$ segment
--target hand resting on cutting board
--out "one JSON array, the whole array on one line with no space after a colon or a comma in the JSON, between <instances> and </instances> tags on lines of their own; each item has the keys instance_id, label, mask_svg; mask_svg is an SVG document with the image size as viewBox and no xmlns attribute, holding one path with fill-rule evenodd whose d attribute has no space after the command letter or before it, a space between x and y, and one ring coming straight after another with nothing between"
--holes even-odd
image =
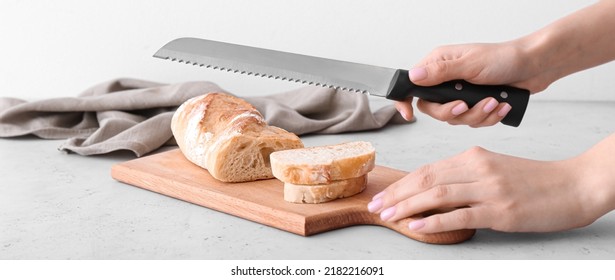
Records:
<instances>
[{"instance_id":1,"label":"hand resting on cutting board","mask_svg":"<svg viewBox=\"0 0 615 280\"><path fill-rule=\"evenodd\" d=\"M468 228L490 228L495 230L513 232L545 232L566 230L586 226L615 208L615 175L612 171L615 166L615 133L574 158L556 161L539 161L500 154L476 147L451 158L425 165L396 182L374 197L368 206L368 211L380 214L381 219L392 222L430 209L442 207L459 207L451 212L431 216L410 223L409 228L417 232L429 233ZM540 92L557 80L570 74L615 60L615 1L603 0L569 15L525 37L502 43L453 45L437 48L420 62L410 72L410 79L417 84L427 86L455 79L464 79L475 84L506 84L528 89L533 93ZM499 122L510 110L509 105L488 97L470 109L462 100L439 105L418 99L417 106L419 110L437 119L455 125L465 124L474 127L490 126ZM396 103L396 107L406 119L413 119L412 99Z\"/></svg>"}]
</instances>

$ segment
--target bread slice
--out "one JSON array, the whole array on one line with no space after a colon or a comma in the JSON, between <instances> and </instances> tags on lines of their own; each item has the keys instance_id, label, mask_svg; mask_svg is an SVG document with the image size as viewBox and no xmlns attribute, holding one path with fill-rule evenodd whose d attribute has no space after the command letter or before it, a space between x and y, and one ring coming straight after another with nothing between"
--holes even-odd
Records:
<instances>
[{"instance_id":1,"label":"bread slice","mask_svg":"<svg viewBox=\"0 0 615 280\"><path fill-rule=\"evenodd\" d=\"M211 93L195 97L183 103L173 115L171 126L173 134L180 149L187 159L199 166L207 169L214 178L224 182L242 182L273 178L269 159L269 155L275 151L290 149L302 148L303 144L298 136L283 129L267 125L262 116L253 106L244 100L227 94L219 93Z\"/></svg>"},{"instance_id":2,"label":"bread slice","mask_svg":"<svg viewBox=\"0 0 615 280\"><path fill-rule=\"evenodd\" d=\"M355 141L335 145L314 147L275 152L270 155L273 175L283 182L288 183L302 185L309 185L330 184L335 181L343 180L360 177L373 170L375 163L375 150L371 143L362 141Z\"/></svg>"},{"instance_id":3,"label":"bread slice","mask_svg":"<svg viewBox=\"0 0 615 280\"><path fill-rule=\"evenodd\" d=\"M367 187L367 174L356 178L334 181L330 184L314 185L301 185L289 183L284 183L284 200L289 202L298 203L321 203L331 201L340 198L350 197L361 192Z\"/></svg>"}]
</instances>

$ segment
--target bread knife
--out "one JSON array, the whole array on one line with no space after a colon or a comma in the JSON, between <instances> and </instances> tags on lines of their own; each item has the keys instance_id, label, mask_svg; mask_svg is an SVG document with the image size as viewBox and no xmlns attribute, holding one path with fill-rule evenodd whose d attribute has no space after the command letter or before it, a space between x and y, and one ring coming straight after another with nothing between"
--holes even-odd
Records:
<instances>
[{"instance_id":1,"label":"bread knife","mask_svg":"<svg viewBox=\"0 0 615 280\"><path fill-rule=\"evenodd\" d=\"M438 103L445 103L457 100L463 100L470 107L487 97L493 97L499 102L507 102L512 108L501 122L506 125L517 127L522 121L529 99L529 90L503 85L476 85L463 80L453 80L434 86L425 87L413 84L409 79L408 70L382 67L299 54L195 38L178 38L166 44L153 55L155 57L203 67L238 73L297 82L309 85L321 86L384 97L391 100L402 101L411 96Z\"/></svg>"}]
</instances>

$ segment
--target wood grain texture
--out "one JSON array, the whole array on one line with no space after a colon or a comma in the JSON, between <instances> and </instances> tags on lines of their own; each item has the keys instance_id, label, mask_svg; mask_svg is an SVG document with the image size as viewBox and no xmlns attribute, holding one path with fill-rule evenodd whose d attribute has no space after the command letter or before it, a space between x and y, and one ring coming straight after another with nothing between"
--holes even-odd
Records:
<instances>
[{"instance_id":1,"label":"wood grain texture","mask_svg":"<svg viewBox=\"0 0 615 280\"><path fill-rule=\"evenodd\" d=\"M242 183L226 183L216 180L205 170L189 162L178 149L169 151L113 165L111 173L112 177L118 181L182 200L300 235L307 236L339 228L362 224L383 226L394 230L412 239L427 243L438 244L454 244L470 239L476 230L462 230L433 234L418 234L408 230L407 226L414 218L408 218L394 223L382 221L378 215L367 212L367 205L374 195L405 175L405 172L381 166L377 166L368 176L368 187L361 193L351 197L320 204L296 204L283 201L283 183L276 179L264 180Z\"/></svg>"}]
</instances>

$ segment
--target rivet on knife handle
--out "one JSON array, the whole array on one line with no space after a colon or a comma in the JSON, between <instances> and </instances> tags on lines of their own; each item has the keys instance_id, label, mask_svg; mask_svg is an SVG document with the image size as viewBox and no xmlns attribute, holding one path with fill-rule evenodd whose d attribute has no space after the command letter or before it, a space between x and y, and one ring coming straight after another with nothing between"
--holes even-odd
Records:
<instances>
[{"instance_id":1,"label":"rivet on knife handle","mask_svg":"<svg viewBox=\"0 0 615 280\"><path fill-rule=\"evenodd\" d=\"M529 99L529 91L524 89L502 85L477 85L461 80L456 80L443 83L439 85L426 87L415 85L409 79L408 71L400 69L397 73L397 78L393 79L386 96L387 99L402 101L406 99L410 96L414 96L428 101L440 103L445 103L457 100L463 100L470 108L486 97L493 97L499 102L507 102L512 108L511 110L501 122L507 125L517 127L521 122L525 113Z\"/></svg>"}]
</instances>

